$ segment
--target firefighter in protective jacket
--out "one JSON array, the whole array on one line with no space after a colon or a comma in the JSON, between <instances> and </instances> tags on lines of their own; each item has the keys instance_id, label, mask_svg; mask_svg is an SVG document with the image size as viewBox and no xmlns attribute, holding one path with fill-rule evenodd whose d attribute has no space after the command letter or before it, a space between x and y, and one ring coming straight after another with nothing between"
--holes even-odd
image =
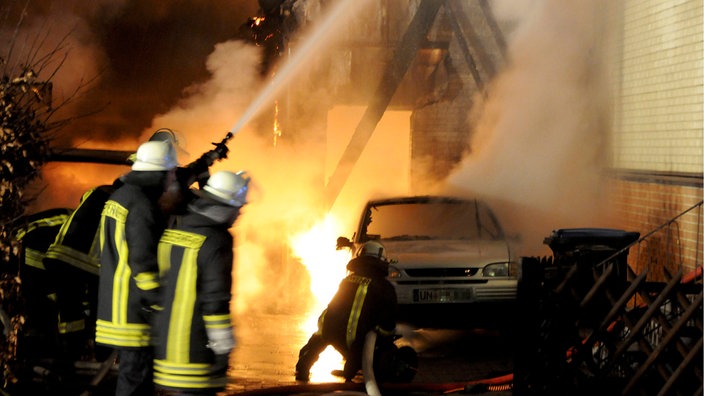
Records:
<instances>
[{"instance_id":1,"label":"firefighter in protective jacket","mask_svg":"<svg viewBox=\"0 0 704 396\"><path fill-rule=\"evenodd\" d=\"M159 289L160 285L157 255L158 244L167 223L167 218L157 203L174 178L177 165L175 151L170 142L150 141L139 146L131 172L122 177L124 184L113 193L103 208L100 226L100 236L101 256L97 315L95 340L97 344L118 349L119 368L117 384L117 394L153 394L151 327L152 314L159 308Z\"/></svg>"},{"instance_id":2,"label":"firefighter in protective jacket","mask_svg":"<svg viewBox=\"0 0 704 396\"><path fill-rule=\"evenodd\" d=\"M56 282L57 302L59 318L58 328L60 344L62 348L61 354L64 358L76 360L89 352L85 348L88 341L94 339L94 325L96 320L98 279L100 263L100 252L98 230L103 208L110 195L125 183L119 178L112 183L95 187L84 193L77 208L61 229L55 240L46 253L44 264ZM207 152L187 166L176 168L176 179L169 189L176 190L176 194L165 194L160 200L160 205L166 204L170 208L162 208L165 212L176 213L180 210L173 205L181 206L187 199L184 192L195 182L204 184L209 175L209 167L216 161L227 157L228 149L224 142L215 144L214 149ZM155 131L148 141L168 142L177 147L176 135L171 129L162 128ZM133 154L128 161L132 163L137 159ZM103 353L98 353L97 359L102 361Z\"/></svg>"},{"instance_id":3,"label":"firefighter in protective jacket","mask_svg":"<svg viewBox=\"0 0 704 396\"><path fill-rule=\"evenodd\" d=\"M165 231L159 245L159 257L160 271L164 272L163 309L158 315L155 326L157 347L155 352L154 377L157 387L168 391L195 392L199 394L213 394L224 389L230 351L235 345L231 321L230 309L233 256L233 238L229 231L246 201L249 180L243 172L220 171L213 174L201 190L194 190L198 197L190 203L178 226Z\"/></svg>"},{"instance_id":4,"label":"firefighter in protective jacket","mask_svg":"<svg viewBox=\"0 0 704 396\"><path fill-rule=\"evenodd\" d=\"M100 264L100 249L97 231L103 207L108 198L122 183L116 180L114 184L96 187L84 193L78 206L64 224L53 242L49 247L43 260L44 266L53 279L56 286L56 301L58 312L58 336L63 359L78 360L88 353L86 342L94 337L93 329L96 317L98 279Z\"/></svg>"},{"instance_id":5,"label":"firefighter in protective jacket","mask_svg":"<svg viewBox=\"0 0 704 396\"><path fill-rule=\"evenodd\" d=\"M57 353L56 336L56 285L43 263L46 250L55 238L60 229L72 213L72 209L62 208L56 208L35 213L18 219L13 225L15 237L21 244L20 266L19 270L25 307L26 320L18 347L18 353L25 358L50 357Z\"/></svg>"},{"instance_id":6,"label":"firefighter in protective jacket","mask_svg":"<svg viewBox=\"0 0 704 396\"><path fill-rule=\"evenodd\" d=\"M347 381L351 381L362 366L362 353L367 332L374 330L382 337L389 339L395 334L396 321L397 299L394 287L386 278L388 274L388 261L383 257L384 246L376 241L368 241L360 248L356 257L348 263L347 268L350 274L341 281L337 292L319 318L317 332L312 335L307 343L300 351L296 369L296 380L308 381L310 369L327 346L332 345L345 359L343 374Z\"/></svg>"}]
</instances>

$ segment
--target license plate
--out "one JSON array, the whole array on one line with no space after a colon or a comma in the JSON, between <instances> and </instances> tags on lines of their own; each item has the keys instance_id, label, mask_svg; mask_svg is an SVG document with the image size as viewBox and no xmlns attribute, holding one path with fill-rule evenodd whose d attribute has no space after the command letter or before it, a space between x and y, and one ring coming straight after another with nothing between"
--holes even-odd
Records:
<instances>
[{"instance_id":1,"label":"license plate","mask_svg":"<svg viewBox=\"0 0 704 396\"><path fill-rule=\"evenodd\" d=\"M471 289L446 289L439 288L435 289L413 289L413 302L469 302L472 298L472 293Z\"/></svg>"}]
</instances>

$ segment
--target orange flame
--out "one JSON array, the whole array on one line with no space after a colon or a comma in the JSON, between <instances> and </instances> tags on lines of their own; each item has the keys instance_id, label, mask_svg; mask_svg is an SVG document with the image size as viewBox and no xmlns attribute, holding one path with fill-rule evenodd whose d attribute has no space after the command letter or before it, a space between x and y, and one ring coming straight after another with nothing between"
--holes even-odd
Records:
<instances>
[{"instance_id":1,"label":"orange flame","mask_svg":"<svg viewBox=\"0 0 704 396\"><path fill-rule=\"evenodd\" d=\"M346 264L350 258L350 250L335 250L336 238L339 234L340 224L334 216L328 214L324 219L307 231L293 237L290 241L294 256L300 259L309 272L311 292L315 298L316 302L309 312L307 320L302 324L302 329L309 334L316 331L318 317L329 301L334 295L340 282L346 274ZM328 347L320 356L318 360L311 370L311 382L340 382L341 378L332 376L331 370L341 369L343 364L342 357L334 348Z\"/></svg>"}]
</instances>

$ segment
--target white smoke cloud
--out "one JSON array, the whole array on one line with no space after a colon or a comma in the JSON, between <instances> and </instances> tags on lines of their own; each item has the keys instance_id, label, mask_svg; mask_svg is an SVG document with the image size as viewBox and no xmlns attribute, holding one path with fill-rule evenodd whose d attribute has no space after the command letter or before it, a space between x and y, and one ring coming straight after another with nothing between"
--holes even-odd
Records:
<instances>
[{"instance_id":1,"label":"white smoke cloud","mask_svg":"<svg viewBox=\"0 0 704 396\"><path fill-rule=\"evenodd\" d=\"M522 236L524 253L529 254L541 249L542 239L558 228L603 226L608 217L601 172L606 164L606 141L610 125L610 109L606 44L609 30L605 2L589 0L572 1L547 0L527 2L530 8L524 9L523 17L509 44L507 68L492 83L476 124L476 131L471 143L471 153L448 180L448 185L484 195L505 205L502 220Z\"/></svg>"},{"instance_id":2,"label":"white smoke cloud","mask_svg":"<svg viewBox=\"0 0 704 396\"><path fill-rule=\"evenodd\" d=\"M254 117L272 111L275 101L285 96L281 93L289 81L294 80L296 87L310 78L308 69L321 59L315 54L324 53L324 47L332 44L338 30L345 26L345 15L333 6L334 22L321 16L315 21L323 26L311 26L295 45L296 54L281 60L282 64L268 81L261 81L259 70L262 55L259 48L239 41L231 41L217 44L205 63L211 76L206 82L193 85L186 90L188 96L167 112L156 116L149 127L142 132L141 140L146 140L157 128L174 128L187 154L179 161L185 164L213 147L210 143L218 141L231 129L236 134L229 144L230 151L228 159L216 163L211 170L246 170L252 178L249 200L235 226L236 253L235 268L236 310L293 308L311 297L306 285L306 270L292 258L288 242L294 235L308 230L325 217L323 200L325 156L327 145L324 133L303 130L293 131L284 130L279 143L274 145L273 121L270 126ZM288 92L311 107L325 106L326 91L335 87L318 86L315 92ZM336 235L331 235L331 241L320 241L320 250L334 250ZM346 2L346 9L359 6L359 2ZM289 114L293 118L306 116L301 114Z\"/></svg>"}]
</instances>

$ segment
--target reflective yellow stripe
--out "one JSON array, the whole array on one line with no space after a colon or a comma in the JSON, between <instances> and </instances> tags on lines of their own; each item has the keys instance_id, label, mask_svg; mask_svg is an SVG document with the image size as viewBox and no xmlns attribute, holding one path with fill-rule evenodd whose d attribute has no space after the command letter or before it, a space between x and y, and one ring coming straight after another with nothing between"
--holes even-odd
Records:
<instances>
[{"instance_id":1,"label":"reflective yellow stripe","mask_svg":"<svg viewBox=\"0 0 704 396\"><path fill-rule=\"evenodd\" d=\"M157 252L160 279L165 277L169 270L171 252L172 250L172 245L165 243L160 242L158 246L158 254Z\"/></svg>"},{"instance_id":2,"label":"reflective yellow stripe","mask_svg":"<svg viewBox=\"0 0 704 396\"><path fill-rule=\"evenodd\" d=\"M69 214L63 214L37 220L30 223L25 227L20 228L17 232L15 236L17 240L22 240L26 234L38 228L43 227L51 227L63 224L69 218Z\"/></svg>"},{"instance_id":3,"label":"reflective yellow stripe","mask_svg":"<svg viewBox=\"0 0 704 396\"><path fill-rule=\"evenodd\" d=\"M199 389L223 387L227 384L227 376L213 376L211 372L212 368L211 364L201 363L182 363L176 362L166 359L154 359L154 382L162 386L183 389Z\"/></svg>"},{"instance_id":4,"label":"reflective yellow stripe","mask_svg":"<svg viewBox=\"0 0 704 396\"><path fill-rule=\"evenodd\" d=\"M94 188L84 193L76 210L74 210L65 222L61 228L56 238L54 243L57 244L62 245L65 236L71 224L74 217L78 212L78 210L85 201L86 197L96 189Z\"/></svg>"},{"instance_id":5,"label":"reflective yellow stripe","mask_svg":"<svg viewBox=\"0 0 704 396\"><path fill-rule=\"evenodd\" d=\"M61 334L65 334L79 331L85 329L85 319L79 319L79 320L68 322L60 322L58 325L58 332Z\"/></svg>"},{"instance_id":6,"label":"reflective yellow stripe","mask_svg":"<svg viewBox=\"0 0 704 396\"><path fill-rule=\"evenodd\" d=\"M154 374L154 383L164 387L183 389L196 389L219 388L224 388L227 384L227 377L225 376L214 377L202 376L190 376L168 375L155 371Z\"/></svg>"},{"instance_id":7,"label":"reflective yellow stripe","mask_svg":"<svg viewBox=\"0 0 704 396\"><path fill-rule=\"evenodd\" d=\"M203 317L205 324L206 328L227 328L231 327L231 319L229 314L221 314L219 315L204 315Z\"/></svg>"},{"instance_id":8,"label":"reflective yellow stripe","mask_svg":"<svg viewBox=\"0 0 704 396\"><path fill-rule=\"evenodd\" d=\"M125 323L121 324L117 324L99 319L96 322L96 343L114 346L135 347L144 347L150 345L150 328L148 324Z\"/></svg>"},{"instance_id":9,"label":"reflective yellow stripe","mask_svg":"<svg viewBox=\"0 0 704 396\"><path fill-rule=\"evenodd\" d=\"M202 245L205 240L205 236L200 235L185 231L169 229L164 232L161 238L161 242L193 249L199 249Z\"/></svg>"},{"instance_id":10,"label":"reflective yellow stripe","mask_svg":"<svg viewBox=\"0 0 704 396\"><path fill-rule=\"evenodd\" d=\"M164 360L162 359L154 359L154 368L165 373L191 375L203 375L208 373L211 365L207 363L196 363L188 362L184 363Z\"/></svg>"},{"instance_id":11,"label":"reflective yellow stripe","mask_svg":"<svg viewBox=\"0 0 704 396\"><path fill-rule=\"evenodd\" d=\"M114 238L113 242L118 254L118 259L113 280L112 318L113 322L121 324L127 323L127 310L131 272L127 261L129 252L125 239L125 224L128 210L115 201L108 200L103 209L101 223L101 250L105 243L102 229L106 226L105 217L113 218L115 223Z\"/></svg>"},{"instance_id":12,"label":"reflective yellow stripe","mask_svg":"<svg viewBox=\"0 0 704 396\"><path fill-rule=\"evenodd\" d=\"M103 230L105 229L105 224L106 218L102 216L99 222L99 246L101 253L102 251L105 243L104 234Z\"/></svg>"},{"instance_id":13,"label":"reflective yellow stripe","mask_svg":"<svg viewBox=\"0 0 704 396\"><path fill-rule=\"evenodd\" d=\"M99 275L99 258L87 254L67 246L59 245L52 245L46 253L46 257L50 259L55 259L71 265L84 271L97 275Z\"/></svg>"},{"instance_id":14,"label":"reflective yellow stripe","mask_svg":"<svg viewBox=\"0 0 704 396\"><path fill-rule=\"evenodd\" d=\"M348 319L346 339L348 348L350 347L355 340L356 333L359 319L366 295L368 290L368 286L370 282L369 278L354 276L349 276L348 281L359 284L356 291L349 318Z\"/></svg>"},{"instance_id":15,"label":"reflective yellow stripe","mask_svg":"<svg viewBox=\"0 0 704 396\"><path fill-rule=\"evenodd\" d=\"M181 267L178 274L176 288L177 292L174 297L173 305L173 309L170 320L169 335L169 340L190 340L191 328L193 313L196 299L197 283L197 257L198 251L195 249L186 249L184 252ZM167 360L177 362L188 362L189 358L189 343L169 342L167 348L167 352L166 356Z\"/></svg>"},{"instance_id":16,"label":"reflective yellow stripe","mask_svg":"<svg viewBox=\"0 0 704 396\"><path fill-rule=\"evenodd\" d=\"M113 282L113 320L119 323L127 323L127 312L129 292L129 283L131 275L131 269L128 264L128 248L124 240L124 223L117 227L122 229L116 233L116 242L119 247L118 251L119 261L117 265Z\"/></svg>"},{"instance_id":17,"label":"reflective yellow stripe","mask_svg":"<svg viewBox=\"0 0 704 396\"><path fill-rule=\"evenodd\" d=\"M42 261L45 256L42 252L34 249L27 248L25 251L25 264L45 271L45 268Z\"/></svg>"},{"instance_id":18,"label":"reflective yellow stripe","mask_svg":"<svg viewBox=\"0 0 704 396\"><path fill-rule=\"evenodd\" d=\"M136 284L139 289L147 291L155 289L159 287L159 283L158 274L155 272L143 272L138 274L134 277Z\"/></svg>"},{"instance_id":19,"label":"reflective yellow stripe","mask_svg":"<svg viewBox=\"0 0 704 396\"><path fill-rule=\"evenodd\" d=\"M161 273L173 270L170 264L173 246L184 247L175 287L176 293L173 299L171 315L169 319L168 342L166 349L166 359L170 364L185 363L189 362L190 348L190 343L173 342L173 340L190 340L197 288L197 261L198 251L206 239L205 236L185 231L169 229L162 234L159 246L159 269Z\"/></svg>"}]
</instances>

